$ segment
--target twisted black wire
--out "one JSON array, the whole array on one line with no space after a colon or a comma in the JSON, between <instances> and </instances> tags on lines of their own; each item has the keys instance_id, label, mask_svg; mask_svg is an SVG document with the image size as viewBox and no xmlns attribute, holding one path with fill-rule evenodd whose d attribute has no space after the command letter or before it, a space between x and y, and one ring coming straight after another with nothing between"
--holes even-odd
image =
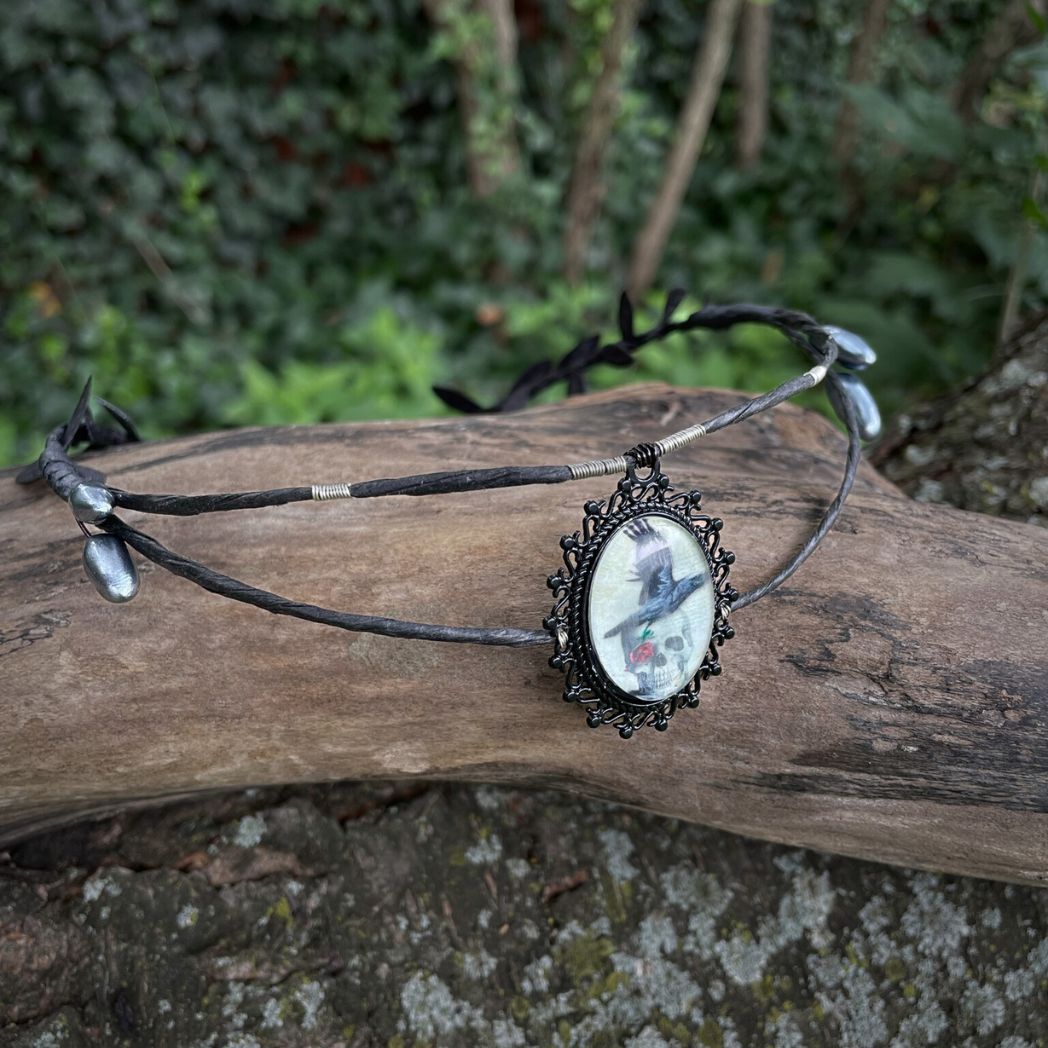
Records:
<instances>
[{"instance_id":1,"label":"twisted black wire","mask_svg":"<svg viewBox=\"0 0 1048 1048\"><path fill-rule=\"evenodd\" d=\"M685 293L671 290L660 318L647 332L635 332L632 306L624 293L619 302L620 339L603 345L597 335L582 340L557 363L545 362L529 367L498 403L485 410L464 394L437 387L435 391L447 405L467 413L499 413L517 410L539 393L557 382L567 382L569 395L585 391L585 370L598 364L629 366L637 349L672 334L698 329L722 330L740 323L759 323L777 328L818 364L829 366L836 359L836 344L818 323L804 313L754 305L706 306L678 322L671 317ZM446 626L344 612L292 600L229 577L164 547L161 543L112 515L97 526L117 536L152 562L214 593L270 611L340 628L401 638L511 646L539 645L550 641L546 630ZM37 463L21 471L17 479L25 484L42 476L56 494L66 500L79 482L99 483L100 475L69 458L68 448L81 441L96 448L140 439L127 414L102 401L120 428L100 426L88 410L89 381L69 421L50 433ZM575 478L569 466L536 466L450 471L353 483L350 497L441 494L522 485L561 483ZM115 506L146 512L183 515L283 505L313 498L310 486L190 496L139 494L109 487ZM767 595L797 570L832 527L853 484L860 459L861 441L855 409L832 371L825 378L837 395L829 399L850 434L846 467L837 495L804 545L770 580L734 600L736 611ZM811 386L811 378L803 375L719 414L704 425L710 433L746 419ZM625 454L639 466L652 466L657 460L657 447L638 443Z\"/></svg>"},{"instance_id":2,"label":"twisted black wire","mask_svg":"<svg viewBox=\"0 0 1048 1048\"><path fill-rule=\"evenodd\" d=\"M291 599L251 585L218 572L167 548L150 536L132 527L114 515L97 525L103 530L120 538L146 558L176 575L195 583L208 591L280 615L285 615L350 631L372 633L398 638L519 647L549 643L549 635L547 631L509 628L461 627L424 623L338 611Z\"/></svg>"}]
</instances>

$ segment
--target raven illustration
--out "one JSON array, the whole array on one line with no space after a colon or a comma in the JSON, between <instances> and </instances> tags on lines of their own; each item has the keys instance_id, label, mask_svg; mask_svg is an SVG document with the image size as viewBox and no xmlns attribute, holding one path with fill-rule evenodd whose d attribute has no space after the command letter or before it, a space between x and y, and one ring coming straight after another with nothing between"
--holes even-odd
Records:
<instances>
[{"instance_id":1,"label":"raven illustration","mask_svg":"<svg viewBox=\"0 0 1048 1048\"><path fill-rule=\"evenodd\" d=\"M641 585L638 609L605 634L605 639L621 634L624 647L631 647L633 635L644 627L659 619L676 611L688 597L701 588L709 579L709 572L703 571L678 580L673 575L672 555L668 542L656 531L651 522L641 518L626 525L626 533L636 544L634 555L635 574L629 581L639 581Z\"/></svg>"}]
</instances>

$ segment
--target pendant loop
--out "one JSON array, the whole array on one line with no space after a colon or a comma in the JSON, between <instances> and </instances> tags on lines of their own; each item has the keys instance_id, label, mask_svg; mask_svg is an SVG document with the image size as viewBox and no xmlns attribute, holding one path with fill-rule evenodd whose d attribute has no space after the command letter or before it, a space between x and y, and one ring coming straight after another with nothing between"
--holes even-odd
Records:
<instances>
[{"instance_id":1,"label":"pendant loop","mask_svg":"<svg viewBox=\"0 0 1048 1048\"><path fill-rule=\"evenodd\" d=\"M660 463L659 448L653 443L639 443L624 453L627 460L632 459L635 467L650 468L658 473Z\"/></svg>"}]
</instances>

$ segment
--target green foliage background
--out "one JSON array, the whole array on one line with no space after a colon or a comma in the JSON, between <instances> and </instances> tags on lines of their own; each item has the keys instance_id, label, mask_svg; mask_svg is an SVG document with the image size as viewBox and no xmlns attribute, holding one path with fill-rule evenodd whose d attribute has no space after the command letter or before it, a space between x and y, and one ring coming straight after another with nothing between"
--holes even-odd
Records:
<instances>
[{"instance_id":1,"label":"green foliage background","mask_svg":"<svg viewBox=\"0 0 1048 1048\"><path fill-rule=\"evenodd\" d=\"M532 1L520 6L520 173L487 200L468 190L453 58L457 39L433 29L417 0L38 0L4 6L0 24L0 464L33 458L45 430L68 413L87 374L101 394L131 411L149 437L241 423L275 423L440 413L434 381L492 398L528 362L565 351L581 334L610 324L631 243L659 177L702 27L702 6L674 0L648 2L629 59L629 80L608 161L608 194L584 285L570 289L560 277L564 195L580 120L610 16L610 0ZM845 88L847 56L860 10L842 0L777 0L775 10L770 138L759 170L742 174L732 159L738 91L730 79L664 263L660 284L691 287L700 299L776 301L859 331L882 353L869 381L885 407L958 383L980 368L992 350L1004 287L1024 222L1035 225L1026 306L1048 298L1048 245L1028 185L1043 156L1048 53L1043 43L1012 56L974 125L962 125L948 103L949 90L992 19L994 2L897 0L880 54L880 87ZM646 348L639 374L677 382L761 388L797 367L773 335L747 330L725 339ZM847 90L864 117L854 169L866 201L859 214L847 217L848 187L831 158L834 119ZM598 376L604 382L637 379L637 371Z\"/></svg>"}]
</instances>

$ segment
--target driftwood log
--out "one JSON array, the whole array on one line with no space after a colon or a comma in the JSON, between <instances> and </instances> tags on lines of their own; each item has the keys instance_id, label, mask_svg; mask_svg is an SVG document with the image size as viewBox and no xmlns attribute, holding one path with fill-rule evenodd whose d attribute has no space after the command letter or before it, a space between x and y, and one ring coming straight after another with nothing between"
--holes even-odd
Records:
<instances>
[{"instance_id":1,"label":"driftwood log","mask_svg":"<svg viewBox=\"0 0 1048 1048\"><path fill-rule=\"evenodd\" d=\"M128 606L105 605L81 573L79 540L68 509L40 485L20 489L8 471L0 479L0 838L9 841L79 814L219 788L349 778L415 777L548 784L760 837L890 862L1034 883L1048 883L1048 554L1043 530L911 501L866 467L837 527L815 555L781 590L736 617L737 638L724 649L725 674L706 688L701 709L680 715L665 735L644 731L626 743L609 731L588 731L581 712L560 702L560 675L547 667L544 649L498 649L389 640L287 620L216 598L146 564L141 594ZM608 478L567 485L442 497L294 506L200 518L149 518L144 526L168 545L237 577L320 604L446 623L533 626L549 611L545 576L559 564L558 537L578 527L582 502L612 489ZM116 485L139 491L231 490L505 463L539 463L601 455L720 410L738 394L645 387L579 398L513 416L239 431L115 449L88 457ZM704 489L706 508L726 519L725 543L739 555L733 578L743 591L761 580L802 541L839 479L844 441L824 419L786 406L679 453L663 464L678 485Z\"/></svg>"}]
</instances>

